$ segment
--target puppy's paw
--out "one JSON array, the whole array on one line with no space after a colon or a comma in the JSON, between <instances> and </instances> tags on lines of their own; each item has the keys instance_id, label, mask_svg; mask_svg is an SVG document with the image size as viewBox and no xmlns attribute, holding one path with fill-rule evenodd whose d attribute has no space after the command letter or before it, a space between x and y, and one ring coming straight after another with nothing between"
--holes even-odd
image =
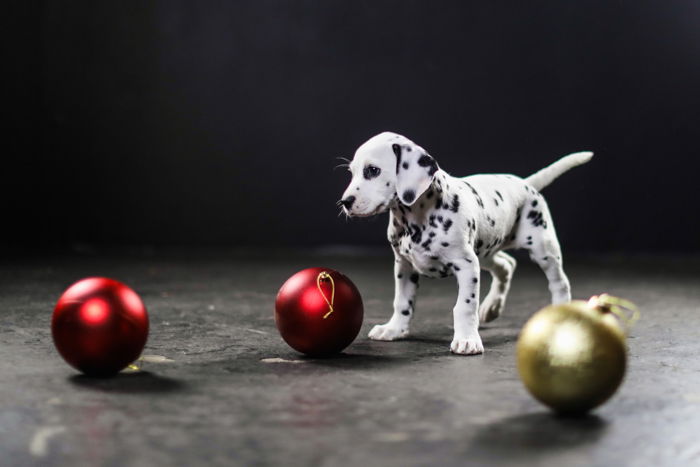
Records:
<instances>
[{"instance_id":1,"label":"puppy's paw","mask_svg":"<svg viewBox=\"0 0 700 467\"><path fill-rule=\"evenodd\" d=\"M456 354L465 355L476 355L484 353L484 348L480 336L476 333L464 338L456 337L453 340L451 344L451 352Z\"/></svg>"},{"instance_id":2,"label":"puppy's paw","mask_svg":"<svg viewBox=\"0 0 700 467\"><path fill-rule=\"evenodd\" d=\"M496 319L500 316L502 311L504 307L504 297L499 297L493 298L488 295L481 304L479 310L480 323L487 323Z\"/></svg>"},{"instance_id":3,"label":"puppy's paw","mask_svg":"<svg viewBox=\"0 0 700 467\"><path fill-rule=\"evenodd\" d=\"M381 325L375 325L368 335L369 339L384 341L391 341L407 337L409 333L408 328L403 328L394 326L389 323Z\"/></svg>"}]
</instances>

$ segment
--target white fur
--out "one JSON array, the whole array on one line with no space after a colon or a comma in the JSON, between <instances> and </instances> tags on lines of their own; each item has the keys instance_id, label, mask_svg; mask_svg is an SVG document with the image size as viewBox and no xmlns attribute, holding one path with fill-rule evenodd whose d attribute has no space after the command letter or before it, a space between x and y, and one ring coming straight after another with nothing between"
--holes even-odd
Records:
<instances>
[{"instance_id":1,"label":"white fur","mask_svg":"<svg viewBox=\"0 0 700 467\"><path fill-rule=\"evenodd\" d=\"M410 321L416 311L415 302L419 276L442 277L454 275L458 283L458 297L453 309L454 333L451 349L453 353L469 355L483 353L483 345L478 332L479 323L496 319L503 310L516 263L515 259L502 250L523 248L529 251L530 258L542 268L548 280L553 303L567 302L571 298L569 282L562 268L561 252L552 220L545 201L539 191L567 170L589 161L593 153L583 152L569 155L525 179L506 174L485 174L459 178L439 169L434 159L422 148L403 136L388 131L370 139L358 148L349 166L353 177L340 202L347 216L369 216L390 210L388 237L395 255L395 292L392 317L387 323L375 326L369 333L370 338L378 340L394 340L408 336ZM493 277L489 291L479 307L479 286L480 268L489 271Z\"/></svg>"}]
</instances>

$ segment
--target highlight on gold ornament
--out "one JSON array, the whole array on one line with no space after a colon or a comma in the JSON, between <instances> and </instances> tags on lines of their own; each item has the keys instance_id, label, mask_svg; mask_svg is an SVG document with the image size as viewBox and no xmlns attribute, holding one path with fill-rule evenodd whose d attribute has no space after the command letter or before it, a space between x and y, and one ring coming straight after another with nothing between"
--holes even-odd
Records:
<instances>
[{"instance_id":1,"label":"highlight on gold ornament","mask_svg":"<svg viewBox=\"0 0 700 467\"><path fill-rule=\"evenodd\" d=\"M521 331L517 345L517 365L522 380L526 388L535 398L555 411L564 414L579 414L584 413L604 403L616 392L623 380L627 365L626 333L639 316L639 311L633 303L627 300L603 294L586 301L577 301L545 307L530 318Z\"/></svg>"}]
</instances>

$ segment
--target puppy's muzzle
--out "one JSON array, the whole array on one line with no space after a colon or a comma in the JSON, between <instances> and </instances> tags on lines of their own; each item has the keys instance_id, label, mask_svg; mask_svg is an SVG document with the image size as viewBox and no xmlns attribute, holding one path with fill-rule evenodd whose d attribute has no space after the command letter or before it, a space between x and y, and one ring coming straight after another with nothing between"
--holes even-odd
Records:
<instances>
[{"instance_id":1,"label":"puppy's muzzle","mask_svg":"<svg viewBox=\"0 0 700 467\"><path fill-rule=\"evenodd\" d=\"M345 209L350 210L352 206L356 199L356 197L354 196L349 196L346 198L342 199L338 201L338 204L344 207Z\"/></svg>"}]
</instances>

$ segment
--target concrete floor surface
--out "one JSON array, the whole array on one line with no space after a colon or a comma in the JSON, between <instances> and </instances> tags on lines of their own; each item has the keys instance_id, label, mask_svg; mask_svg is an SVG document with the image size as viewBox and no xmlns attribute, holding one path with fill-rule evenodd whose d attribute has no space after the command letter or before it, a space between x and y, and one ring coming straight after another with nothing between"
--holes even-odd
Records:
<instances>
[{"instance_id":1,"label":"concrete floor surface","mask_svg":"<svg viewBox=\"0 0 700 467\"><path fill-rule=\"evenodd\" d=\"M614 398L586 418L555 418L526 393L515 368L514 346L521 326L532 313L548 303L548 290L542 273L526 261L520 261L504 316L481 329L487 353L474 358L450 355L451 311L456 295L455 279L423 280L411 339L393 343L373 342L365 337L372 325L385 321L390 316L393 284L391 256L239 255L212 251L162 255L99 255L10 261L0 266L0 465L103 466L189 465L380 466L441 465L596 466L700 466L700 262L688 259L603 257L571 259L566 265L576 299L606 292L633 300L642 308L642 318L631 333L629 370L625 382ZM141 295L149 311L152 330L144 353L168 358L144 364L144 371L98 380L79 375L62 361L51 342L50 316L57 297L73 281L96 274L111 277L129 284ZM299 269L316 265L338 269L350 277L363 294L366 321L356 342L337 358L307 359L286 346L275 329L273 309L276 292L287 277Z\"/></svg>"}]
</instances>

